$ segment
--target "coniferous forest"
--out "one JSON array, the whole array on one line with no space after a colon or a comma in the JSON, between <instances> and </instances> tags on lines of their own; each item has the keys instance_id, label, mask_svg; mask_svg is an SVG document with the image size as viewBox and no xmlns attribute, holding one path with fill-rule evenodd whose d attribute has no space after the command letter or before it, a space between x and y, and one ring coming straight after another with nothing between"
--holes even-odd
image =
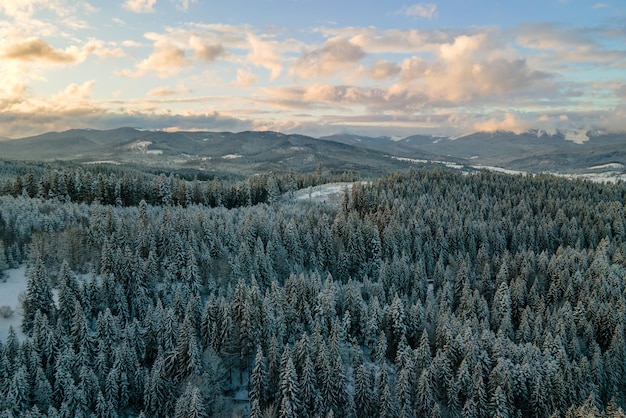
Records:
<instances>
[{"instance_id":1,"label":"coniferous forest","mask_svg":"<svg viewBox=\"0 0 626 418\"><path fill-rule=\"evenodd\" d=\"M175 175L114 167L32 166L5 162L0 168L0 271L27 264L27 289L22 298L22 337L12 330L0 346L0 417L8 417L469 417L623 417L626 406L626 185L563 179L544 174L519 176L424 167L373 179L358 179L350 173L265 174L243 179L200 178L182 172ZM355 182L338 204L293 198L295 191L337 180Z\"/></svg>"}]
</instances>

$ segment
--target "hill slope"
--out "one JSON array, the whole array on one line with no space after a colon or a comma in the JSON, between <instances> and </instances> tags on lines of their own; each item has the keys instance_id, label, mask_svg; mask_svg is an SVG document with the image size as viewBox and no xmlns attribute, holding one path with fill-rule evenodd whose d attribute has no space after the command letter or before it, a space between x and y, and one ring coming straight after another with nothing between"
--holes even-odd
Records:
<instances>
[{"instance_id":1,"label":"hill slope","mask_svg":"<svg viewBox=\"0 0 626 418\"><path fill-rule=\"evenodd\" d=\"M502 131L490 133L480 132L456 138L416 135L397 140L386 138L371 138L349 135L336 135L325 138L330 140L357 145L403 157L434 160L441 159L474 165L495 166L527 171L586 171L593 167L609 164L619 164L626 165L626 134L611 134L590 131L550 132L532 130L520 134Z\"/></svg>"},{"instance_id":2,"label":"hill slope","mask_svg":"<svg viewBox=\"0 0 626 418\"><path fill-rule=\"evenodd\" d=\"M305 172L314 171L320 163L326 170L353 171L361 173L376 174L408 167L408 163L395 160L379 151L301 135L289 135L273 132L242 132L238 133L192 132L178 132L144 131L131 128L121 128L107 131L91 130L73 130L62 132L53 132L26 138L0 142L0 155L5 159L40 161L65 160L85 163L104 162L123 164L137 164L162 167L183 167L222 173L253 174L258 172L275 171L282 172L290 170Z\"/></svg>"}]
</instances>

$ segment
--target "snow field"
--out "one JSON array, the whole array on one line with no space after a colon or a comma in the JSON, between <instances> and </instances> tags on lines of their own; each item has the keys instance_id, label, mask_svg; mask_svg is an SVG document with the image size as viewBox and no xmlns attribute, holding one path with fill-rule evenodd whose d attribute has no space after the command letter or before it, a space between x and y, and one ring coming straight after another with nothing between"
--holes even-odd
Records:
<instances>
[{"instance_id":1,"label":"snow field","mask_svg":"<svg viewBox=\"0 0 626 418\"><path fill-rule=\"evenodd\" d=\"M0 279L0 307L7 306L13 310L13 314L7 318L0 316L0 341L5 342L11 325L20 339L24 336L21 331L22 312L19 300L19 296L26 291L27 282L26 277L26 266L21 266L16 269L11 269L6 271L7 279Z\"/></svg>"}]
</instances>

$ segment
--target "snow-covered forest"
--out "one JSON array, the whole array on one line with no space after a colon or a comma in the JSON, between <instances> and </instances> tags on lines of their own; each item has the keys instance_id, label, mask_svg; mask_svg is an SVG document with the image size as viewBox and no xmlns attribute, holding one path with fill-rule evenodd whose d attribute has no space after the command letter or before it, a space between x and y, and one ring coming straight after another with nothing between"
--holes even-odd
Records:
<instances>
[{"instance_id":1,"label":"snow-covered forest","mask_svg":"<svg viewBox=\"0 0 626 418\"><path fill-rule=\"evenodd\" d=\"M516 176L483 172L464 173L443 168L416 169L353 185L338 205L293 197L295 191L330 181L357 181L351 176L326 173L267 175L226 181L115 169L3 166L0 175L0 271L27 265L27 282L21 308L23 338L12 330L0 345L0 417L234 417L623 417L626 404L626 212L626 183L602 184L543 175Z\"/></svg>"}]
</instances>

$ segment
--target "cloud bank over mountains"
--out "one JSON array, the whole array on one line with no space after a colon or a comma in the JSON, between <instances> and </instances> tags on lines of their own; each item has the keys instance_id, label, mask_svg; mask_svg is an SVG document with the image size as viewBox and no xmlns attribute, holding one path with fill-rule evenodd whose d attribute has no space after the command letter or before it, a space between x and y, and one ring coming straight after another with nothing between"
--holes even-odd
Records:
<instances>
[{"instance_id":1,"label":"cloud bank over mountains","mask_svg":"<svg viewBox=\"0 0 626 418\"><path fill-rule=\"evenodd\" d=\"M266 24L211 20L210 6L197 1L127 0L103 6L94 2L61 0L19 0L0 4L0 78L0 136L16 137L75 127L111 128L123 125L172 130L235 130L262 129L318 135L345 131L373 135L404 135L419 133L452 135L476 130L579 129L623 130L626 90L626 36L624 12L615 6L589 7L579 13L613 13L586 25L574 20L515 21L500 25L446 25L449 11L435 3L417 3L357 25L315 21L304 27L268 19Z\"/></svg>"}]
</instances>

